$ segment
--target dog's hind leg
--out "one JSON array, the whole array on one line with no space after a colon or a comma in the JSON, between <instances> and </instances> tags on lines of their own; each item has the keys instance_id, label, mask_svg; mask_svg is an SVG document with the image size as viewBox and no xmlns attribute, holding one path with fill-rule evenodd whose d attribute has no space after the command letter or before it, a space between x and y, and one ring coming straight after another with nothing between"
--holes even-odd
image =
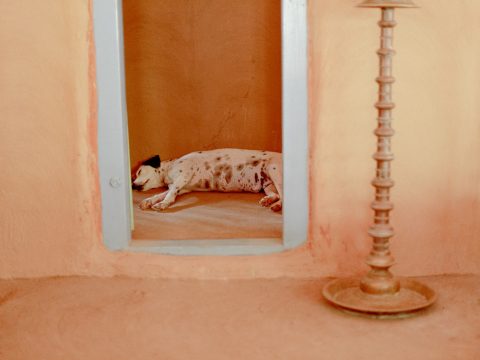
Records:
<instances>
[{"instance_id":1,"label":"dog's hind leg","mask_svg":"<svg viewBox=\"0 0 480 360\"><path fill-rule=\"evenodd\" d=\"M273 159L267 166L267 171L268 175L272 181L279 196L279 199L270 206L270 209L274 211L279 211L282 209L283 197L283 178L282 163L281 159Z\"/></svg>"},{"instance_id":2,"label":"dog's hind leg","mask_svg":"<svg viewBox=\"0 0 480 360\"><path fill-rule=\"evenodd\" d=\"M261 206L266 207L268 207L279 200L280 198L278 193L273 183L271 183L268 185L263 189L266 195L266 196L262 198L259 202Z\"/></svg>"}]
</instances>

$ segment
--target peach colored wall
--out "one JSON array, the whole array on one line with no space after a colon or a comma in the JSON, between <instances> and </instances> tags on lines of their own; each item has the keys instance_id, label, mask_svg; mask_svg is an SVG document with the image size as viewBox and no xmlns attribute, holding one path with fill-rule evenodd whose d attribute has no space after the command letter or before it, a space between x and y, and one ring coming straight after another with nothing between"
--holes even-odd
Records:
<instances>
[{"instance_id":1,"label":"peach colored wall","mask_svg":"<svg viewBox=\"0 0 480 360\"><path fill-rule=\"evenodd\" d=\"M363 258L370 245L365 233L372 218L367 208L373 194L368 184L373 174L374 114L376 62L375 50L377 46L376 12L353 7L355 1L322 0L309 2L310 29L311 205L310 239L305 246L282 254L252 257L179 257L148 254L110 253L102 244L100 229L100 208L96 167L96 108L91 25L91 15L87 0L1 1L3 20L0 24L1 68L0 107L1 118L0 157L3 171L0 176L0 277L28 277L70 275L223 278L342 275L364 271ZM393 212L397 232L393 246L399 265L395 267L397 273L406 275L480 272L480 160L480 120L480 80L480 24L477 20L480 3L475 1L417 0L423 9L399 11L396 47L395 72L399 81L395 86L396 111L394 148L397 155L393 173L397 183L392 196L398 208Z\"/></svg>"},{"instance_id":2,"label":"peach colored wall","mask_svg":"<svg viewBox=\"0 0 480 360\"><path fill-rule=\"evenodd\" d=\"M281 151L281 31L279 0L245 0L241 1L221 0L184 1L174 0L124 0L124 22L127 94L131 159L132 164L157 153L164 159L174 158L193 151L227 147L261 149Z\"/></svg>"}]
</instances>

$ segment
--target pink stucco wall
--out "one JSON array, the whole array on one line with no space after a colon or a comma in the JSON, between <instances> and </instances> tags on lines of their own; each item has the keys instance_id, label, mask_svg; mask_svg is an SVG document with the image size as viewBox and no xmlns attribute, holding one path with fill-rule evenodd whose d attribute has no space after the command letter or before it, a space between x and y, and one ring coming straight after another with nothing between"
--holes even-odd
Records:
<instances>
[{"instance_id":1,"label":"pink stucco wall","mask_svg":"<svg viewBox=\"0 0 480 360\"><path fill-rule=\"evenodd\" d=\"M100 225L100 208L96 164L96 115L94 61L92 42L92 21L89 0L2 1L2 21L0 25L0 112L1 116L0 155L2 170L0 177L0 278L69 275L222 278L343 275L364 271L363 259L369 248L369 240L365 233L371 220L368 205L373 195L369 183L373 175L374 113L376 62L374 52L377 47L376 11L354 8L356 1L312 0L309 5L310 39L311 207L309 243L298 249L276 255L252 257L180 257L145 254L111 253L102 244ZM394 222L398 232L392 247L399 262L394 271L404 275L480 272L480 266L480 140L480 78L480 26L475 16L480 12L480 3L471 1L452 2L448 0L418 0L422 10L399 11L396 47L395 72L399 81L395 86L396 111L394 149L397 155L393 173L396 180Z\"/></svg>"}]
</instances>

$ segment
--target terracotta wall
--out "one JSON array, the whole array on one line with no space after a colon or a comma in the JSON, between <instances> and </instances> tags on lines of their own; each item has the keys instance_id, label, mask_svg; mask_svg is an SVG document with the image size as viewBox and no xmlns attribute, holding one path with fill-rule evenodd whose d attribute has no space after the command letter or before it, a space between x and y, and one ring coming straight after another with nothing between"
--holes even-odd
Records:
<instances>
[{"instance_id":1,"label":"terracotta wall","mask_svg":"<svg viewBox=\"0 0 480 360\"><path fill-rule=\"evenodd\" d=\"M153 154L159 154L164 159L174 158L193 151L229 147L260 149L281 151L281 20L279 0L245 0L241 1L221 0L124 0L124 21L127 97L132 164Z\"/></svg>"},{"instance_id":2,"label":"terracotta wall","mask_svg":"<svg viewBox=\"0 0 480 360\"><path fill-rule=\"evenodd\" d=\"M183 257L109 252L103 247L100 229L100 207L96 167L96 112L91 20L88 0L1 1L0 44L3 53L0 59L0 106L1 120L0 143L0 204L0 277L28 277L68 275L223 278L342 275L364 271L363 258L369 247L369 240L365 233L371 221L371 214L367 207L372 197L370 186L374 165L370 155L374 150L374 114L377 35L377 11L354 8L355 1L322 0L309 2L310 38L311 207L310 238L305 246L282 254L252 257ZM392 245L399 265L395 267L397 273L407 275L480 272L480 160L480 123L477 118L480 111L480 24L477 20L480 5L478 1L418 0L422 9L399 11L396 44L395 73L398 79L394 93L396 101L394 150L397 156L393 174L397 184L392 194L397 208L393 213L397 234Z\"/></svg>"}]
</instances>

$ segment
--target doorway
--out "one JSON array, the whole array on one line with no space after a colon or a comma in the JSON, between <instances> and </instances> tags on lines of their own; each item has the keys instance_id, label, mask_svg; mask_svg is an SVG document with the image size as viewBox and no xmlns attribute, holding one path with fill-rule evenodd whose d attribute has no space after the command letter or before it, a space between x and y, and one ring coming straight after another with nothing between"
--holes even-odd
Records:
<instances>
[{"instance_id":1,"label":"doorway","mask_svg":"<svg viewBox=\"0 0 480 360\"><path fill-rule=\"evenodd\" d=\"M283 178L284 188L282 238L243 238L203 239L199 237L190 240L132 239L131 229L132 207L129 177L130 162L128 148L129 138L127 125L134 114L127 114L128 73L125 84L125 58L128 62L128 50L124 51L124 24L122 10L127 10L120 0L94 0L94 27L97 62L97 83L99 102L99 161L102 198L102 224L105 244L112 250L146 251L182 255L208 254L212 255L257 254L280 251L297 246L306 240L308 217L308 175L307 107L306 0L284 0L279 3L281 44L280 49L281 76L276 81L281 83L276 89L282 97L271 96L266 98L270 103L263 112L272 114L281 107L281 117L275 117L281 124L281 136L271 136L281 146L283 154ZM258 89L245 90L244 84L239 81L233 89L242 89L244 98L229 102L226 92L219 93L219 104L236 104L232 111L208 116L229 123L225 119L236 119L236 123L245 118L244 111L252 93L265 91L268 81L262 81ZM211 95L202 99L204 92L193 88L190 92L191 99L197 97L197 108L183 110L183 117L191 119L191 124L195 124L193 114L213 113L220 108L208 102L216 97ZM202 62L193 56L189 46L184 46L182 57L196 60L196 67L202 69ZM231 143L242 137L231 136L232 130L224 130L229 147L242 146ZM196 11L203 12L203 7L181 14L185 19L176 19L187 24ZM194 76L188 76L189 67L180 67L180 79L198 79ZM165 151L185 152L175 146L186 146L182 141ZM239 54L243 49L235 46L230 49L238 58L243 58ZM213 146L221 147L222 136L213 139ZM154 105L167 110L175 108L168 103ZM181 80L177 94L188 88ZM205 27L214 27L212 18L208 21L203 21ZM153 80L144 77L147 91ZM170 88L156 86L155 91L165 91ZM272 101L280 102L280 106L270 106ZM125 44L128 48L128 33L125 37ZM144 101L145 97L138 96L137 101ZM225 0L216 3L231 4ZM200 111L207 103L208 109ZM171 59L165 63L170 64L175 61ZM265 122L267 129L272 123ZM177 36L182 41L186 36ZM234 34L235 26L229 30ZM235 73L233 67L228 73ZM199 144L191 147L198 149ZM251 23L256 25L258 19ZM263 14L271 18L271 14ZM203 75L198 75L201 81Z\"/></svg>"}]
</instances>

